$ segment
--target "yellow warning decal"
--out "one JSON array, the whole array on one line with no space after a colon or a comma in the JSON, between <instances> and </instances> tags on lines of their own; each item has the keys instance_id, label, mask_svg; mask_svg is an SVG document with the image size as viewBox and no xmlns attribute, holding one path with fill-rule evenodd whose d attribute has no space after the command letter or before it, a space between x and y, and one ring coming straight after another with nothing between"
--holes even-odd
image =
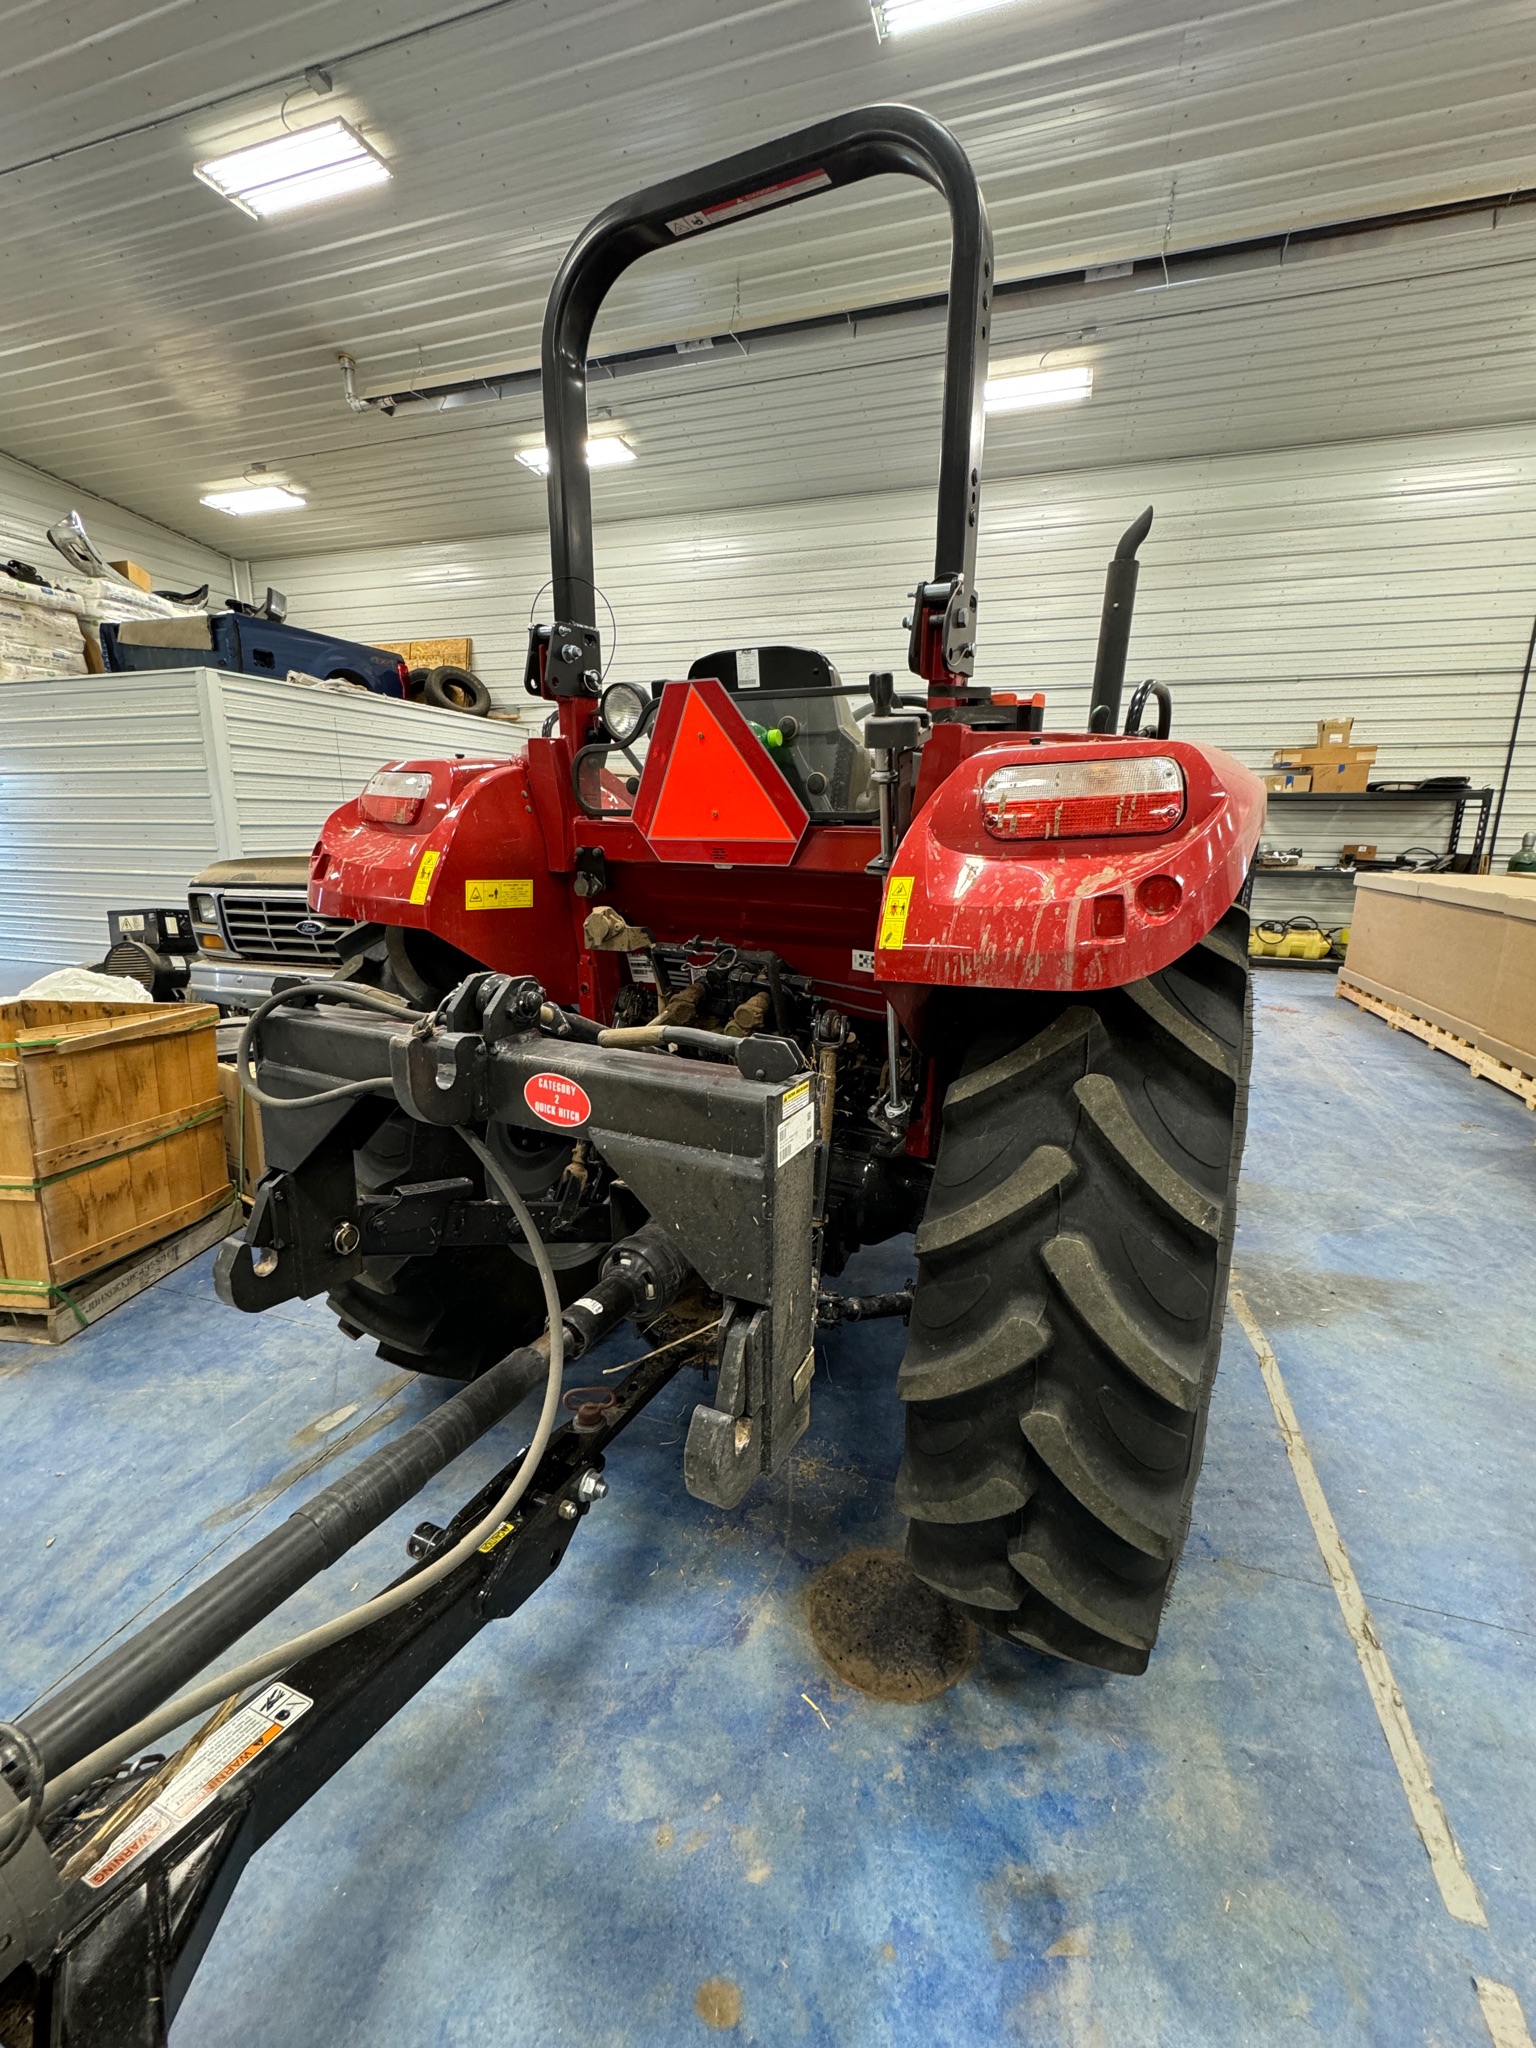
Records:
<instances>
[{"instance_id":1,"label":"yellow warning decal","mask_svg":"<svg viewBox=\"0 0 1536 2048\"><path fill-rule=\"evenodd\" d=\"M413 905L421 905L425 903L432 878L441 856L438 851L428 850L421 855L409 895L409 902Z\"/></svg>"},{"instance_id":2,"label":"yellow warning decal","mask_svg":"<svg viewBox=\"0 0 1536 2048\"><path fill-rule=\"evenodd\" d=\"M882 950L895 950L903 948L914 883L913 877L891 877L886 893L877 946Z\"/></svg>"},{"instance_id":3,"label":"yellow warning decal","mask_svg":"<svg viewBox=\"0 0 1536 2048\"><path fill-rule=\"evenodd\" d=\"M514 1524L504 1520L478 1547L479 1554L488 1554L514 1531Z\"/></svg>"},{"instance_id":4,"label":"yellow warning decal","mask_svg":"<svg viewBox=\"0 0 1536 2048\"><path fill-rule=\"evenodd\" d=\"M482 879L465 881L465 908L470 911L532 907L533 900L533 883L531 879Z\"/></svg>"}]
</instances>

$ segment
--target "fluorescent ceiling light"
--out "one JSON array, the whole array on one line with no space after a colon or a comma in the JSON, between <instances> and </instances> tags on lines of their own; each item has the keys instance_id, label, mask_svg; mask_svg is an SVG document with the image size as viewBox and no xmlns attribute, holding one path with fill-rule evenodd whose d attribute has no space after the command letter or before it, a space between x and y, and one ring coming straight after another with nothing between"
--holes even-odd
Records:
<instances>
[{"instance_id":1,"label":"fluorescent ceiling light","mask_svg":"<svg viewBox=\"0 0 1536 2048\"><path fill-rule=\"evenodd\" d=\"M1016 0L871 0L871 8L877 33L881 40L934 27L1010 4L1016 4Z\"/></svg>"},{"instance_id":2,"label":"fluorescent ceiling light","mask_svg":"<svg viewBox=\"0 0 1536 2048\"><path fill-rule=\"evenodd\" d=\"M209 492L199 500L202 505L235 516L244 516L303 508L307 501L301 493L281 485L262 485Z\"/></svg>"},{"instance_id":3,"label":"fluorescent ceiling light","mask_svg":"<svg viewBox=\"0 0 1536 2048\"><path fill-rule=\"evenodd\" d=\"M1087 400L1092 394L1093 375L1091 365L1080 365L1071 367L989 378L985 384L984 407L987 415L1062 405Z\"/></svg>"},{"instance_id":4,"label":"fluorescent ceiling light","mask_svg":"<svg viewBox=\"0 0 1536 2048\"><path fill-rule=\"evenodd\" d=\"M634 449L619 435L594 436L586 443L587 465L593 469L623 466L637 459ZM547 476L551 467L548 447L539 446L516 450L516 460L540 476Z\"/></svg>"},{"instance_id":5,"label":"fluorescent ceiling light","mask_svg":"<svg viewBox=\"0 0 1536 2048\"><path fill-rule=\"evenodd\" d=\"M317 125L285 133L270 140L196 165L195 176L255 218L266 218L390 180L389 167L346 121L334 119Z\"/></svg>"}]
</instances>

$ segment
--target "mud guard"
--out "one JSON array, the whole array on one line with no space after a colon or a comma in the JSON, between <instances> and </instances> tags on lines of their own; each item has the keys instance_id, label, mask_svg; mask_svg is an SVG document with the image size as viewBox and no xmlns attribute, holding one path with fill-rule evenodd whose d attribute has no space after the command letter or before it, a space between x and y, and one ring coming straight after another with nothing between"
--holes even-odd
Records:
<instances>
[{"instance_id":1,"label":"mud guard","mask_svg":"<svg viewBox=\"0 0 1536 2048\"><path fill-rule=\"evenodd\" d=\"M918 797L935 768L942 779L920 808L897 850L885 886L875 960L875 976L909 1029L919 1015L923 990L939 986L1084 993L1128 985L1164 969L1212 930L1238 898L1263 826L1266 798L1259 778L1225 753L1175 740L1092 740L1079 736L1015 741L938 729L925 752ZM1187 801L1180 821L1167 832L1081 838L1001 840L985 830L982 792L988 777L1005 767L1098 762L1137 756L1172 758L1183 775ZM958 746L976 749L956 759Z\"/></svg>"}]
</instances>

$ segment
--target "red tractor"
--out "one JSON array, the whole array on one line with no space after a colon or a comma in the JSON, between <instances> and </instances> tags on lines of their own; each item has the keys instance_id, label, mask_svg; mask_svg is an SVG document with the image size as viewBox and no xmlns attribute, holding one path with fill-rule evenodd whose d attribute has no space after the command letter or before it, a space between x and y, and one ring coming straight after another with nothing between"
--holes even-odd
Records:
<instances>
[{"instance_id":1,"label":"red tractor","mask_svg":"<svg viewBox=\"0 0 1536 2048\"><path fill-rule=\"evenodd\" d=\"M816 125L613 204L569 250L548 302L542 351L555 623L531 631L526 687L552 707L544 732L515 760L398 762L328 820L312 860L311 908L355 923L341 980L276 996L253 1028L270 1166L247 1230L220 1259L224 1298L248 1310L318 1293L389 1361L470 1381L543 1326L539 1275L500 1184L514 1181L554 1262L572 1330L619 1244L650 1228L685 1268L717 1378L687 1432L684 1481L695 1496L728 1507L781 1462L808 1423L817 1325L869 1313L906 1314L906 1454L896 1486L913 1571L994 1631L1034 1649L1127 1673L1144 1669L1190 1519L1227 1286L1249 1060L1246 880L1265 809L1258 779L1222 752L1169 737L1168 691L1145 685L1116 733L1143 514L1111 563L1088 731L1044 731L1041 700L991 694L974 679L983 398L993 286L990 231L973 170L953 135L917 110L890 105ZM912 596L908 664L923 693L899 696L887 672L853 684L806 646L745 646L709 653L659 687L605 680L585 449L587 344L604 294L638 258L815 193L890 172L922 178L948 203L952 238L935 560ZM916 1280L905 1294L857 1299L825 1290L857 1247L915 1230ZM1156 732L1139 729L1149 689L1157 695Z\"/></svg>"}]
</instances>

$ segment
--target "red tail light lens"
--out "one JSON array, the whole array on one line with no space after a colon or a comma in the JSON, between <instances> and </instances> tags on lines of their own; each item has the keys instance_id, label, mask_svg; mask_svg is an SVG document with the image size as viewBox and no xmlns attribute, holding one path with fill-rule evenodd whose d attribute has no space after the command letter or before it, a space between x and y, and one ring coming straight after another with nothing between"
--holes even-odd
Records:
<instances>
[{"instance_id":1,"label":"red tail light lens","mask_svg":"<svg viewBox=\"0 0 1536 2048\"><path fill-rule=\"evenodd\" d=\"M364 817L374 822L393 825L407 825L415 822L432 787L431 773L381 770L370 779L360 797L360 809Z\"/></svg>"},{"instance_id":2,"label":"red tail light lens","mask_svg":"<svg viewBox=\"0 0 1536 2048\"><path fill-rule=\"evenodd\" d=\"M985 828L992 836L1007 840L1036 840L1166 832L1178 824L1185 811L1185 785L1179 764L1165 756L1018 764L998 769L983 783L981 795Z\"/></svg>"}]
</instances>

